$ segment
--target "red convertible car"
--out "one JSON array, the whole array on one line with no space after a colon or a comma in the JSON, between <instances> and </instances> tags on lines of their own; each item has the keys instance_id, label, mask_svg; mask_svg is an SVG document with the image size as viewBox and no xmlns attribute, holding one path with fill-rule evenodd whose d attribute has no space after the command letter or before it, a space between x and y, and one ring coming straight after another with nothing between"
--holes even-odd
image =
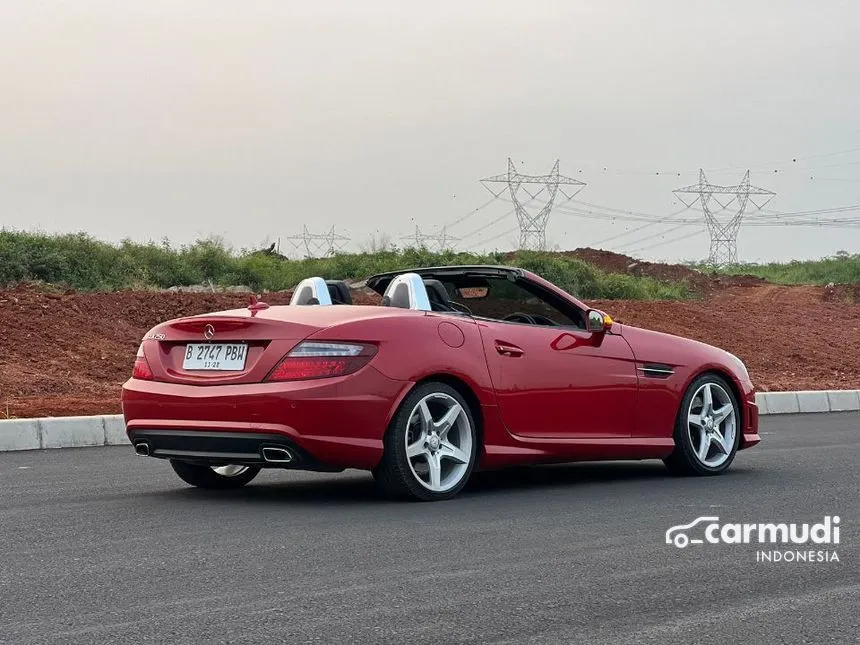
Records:
<instances>
[{"instance_id":1,"label":"red convertible car","mask_svg":"<svg viewBox=\"0 0 860 645\"><path fill-rule=\"evenodd\" d=\"M676 474L713 475L726 471L738 451L760 442L754 388L744 364L730 353L699 342L617 323L531 272L504 266L451 266L375 275L365 284L383 297L381 306L353 306L346 283L309 277L295 289L289 306L271 306L253 299L247 308L177 319L154 326L141 341L131 377L123 386L122 405L129 439L139 455L167 459L184 482L205 488L233 488L249 483L263 467L333 471L367 469L388 494L435 501L457 495L475 470L522 464L592 460L660 459Z\"/></svg>"}]
</instances>

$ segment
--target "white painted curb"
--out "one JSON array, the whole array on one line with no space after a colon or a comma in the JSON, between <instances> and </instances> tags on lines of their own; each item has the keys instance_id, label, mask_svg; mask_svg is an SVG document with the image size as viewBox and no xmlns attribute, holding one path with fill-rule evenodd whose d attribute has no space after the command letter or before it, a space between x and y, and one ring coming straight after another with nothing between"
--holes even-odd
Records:
<instances>
[{"instance_id":1,"label":"white painted curb","mask_svg":"<svg viewBox=\"0 0 860 645\"><path fill-rule=\"evenodd\" d=\"M104 415L98 416L57 417L0 420L0 452L57 448L122 445L130 445L125 430L123 415ZM860 411L860 390L834 390L830 391L765 392L757 393L756 400L760 415Z\"/></svg>"},{"instance_id":2,"label":"white painted curb","mask_svg":"<svg viewBox=\"0 0 860 645\"><path fill-rule=\"evenodd\" d=\"M81 447L130 444L125 432L123 415L105 415L98 416L54 417L0 420L0 452L18 450Z\"/></svg>"},{"instance_id":3,"label":"white painted curb","mask_svg":"<svg viewBox=\"0 0 860 645\"><path fill-rule=\"evenodd\" d=\"M781 392L760 392L756 394L756 402L759 408L759 415L809 413L819 413L853 411L860 410L860 390L838 390L822 391L813 390L809 391Z\"/></svg>"}]
</instances>

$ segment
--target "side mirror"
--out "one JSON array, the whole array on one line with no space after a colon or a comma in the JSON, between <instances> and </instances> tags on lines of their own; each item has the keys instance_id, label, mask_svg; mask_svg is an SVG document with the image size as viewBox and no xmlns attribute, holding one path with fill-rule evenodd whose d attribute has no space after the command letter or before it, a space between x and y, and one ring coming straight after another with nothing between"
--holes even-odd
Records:
<instances>
[{"instance_id":1,"label":"side mirror","mask_svg":"<svg viewBox=\"0 0 860 645\"><path fill-rule=\"evenodd\" d=\"M604 333L609 330L610 330L613 322L611 317L595 309L589 309L586 313L586 327L588 332L595 333Z\"/></svg>"}]
</instances>

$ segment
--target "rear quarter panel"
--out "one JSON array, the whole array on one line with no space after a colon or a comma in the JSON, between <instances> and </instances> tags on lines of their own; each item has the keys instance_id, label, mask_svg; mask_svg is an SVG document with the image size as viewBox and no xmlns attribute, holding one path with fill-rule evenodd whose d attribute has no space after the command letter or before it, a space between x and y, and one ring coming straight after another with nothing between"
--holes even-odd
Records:
<instances>
[{"instance_id":1,"label":"rear quarter panel","mask_svg":"<svg viewBox=\"0 0 860 645\"><path fill-rule=\"evenodd\" d=\"M403 381L416 382L437 374L451 375L464 382L473 391L481 405L496 405L480 334L476 323L468 318L456 316L415 311L414 315L356 321L332 326L312 335L312 340L347 340L372 342L378 345L379 351L372 364L376 369L389 378Z\"/></svg>"},{"instance_id":2,"label":"rear quarter panel","mask_svg":"<svg viewBox=\"0 0 860 645\"><path fill-rule=\"evenodd\" d=\"M458 379L471 390L478 402L479 409L473 411L481 433L481 447L477 468L534 460L533 454L543 456L545 451L530 451L515 447L507 447L511 439L501 420L477 322L466 317L417 311L408 316L353 322L332 326L313 335L314 340L353 340L377 343L379 350L371 365L384 376L405 384L397 398L391 401L385 426L389 424L401 403L411 390L410 385L438 375L444 375Z\"/></svg>"}]
</instances>

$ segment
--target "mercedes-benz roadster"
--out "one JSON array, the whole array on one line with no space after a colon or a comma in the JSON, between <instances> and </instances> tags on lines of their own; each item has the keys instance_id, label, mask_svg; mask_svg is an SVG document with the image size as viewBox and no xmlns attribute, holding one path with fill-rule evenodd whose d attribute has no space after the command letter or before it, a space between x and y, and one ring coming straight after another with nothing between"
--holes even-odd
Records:
<instances>
[{"instance_id":1,"label":"mercedes-benz roadster","mask_svg":"<svg viewBox=\"0 0 860 645\"><path fill-rule=\"evenodd\" d=\"M122 405L128 436L138 455L167 459L184 482L204 488L233 488L247 484L264 468L291 468L334 472L349 468L370 470L381 488L392 495L428 500L449 499L461 490L475 470L522 464L592 460L661 459L674 474L713 475L726 471L738 451L760 442L754 388L743 362L728 352L696 341L616 323L540 277L523 269L497 266L453 266L375 275L365 285L382 296L382 305L353 306L346 283L309 277L296 287L289 305L271 307L252 298L249 307L167 321L151 329L141 341L130 379L123 386Z\"/></svg>"}]
</instances>

